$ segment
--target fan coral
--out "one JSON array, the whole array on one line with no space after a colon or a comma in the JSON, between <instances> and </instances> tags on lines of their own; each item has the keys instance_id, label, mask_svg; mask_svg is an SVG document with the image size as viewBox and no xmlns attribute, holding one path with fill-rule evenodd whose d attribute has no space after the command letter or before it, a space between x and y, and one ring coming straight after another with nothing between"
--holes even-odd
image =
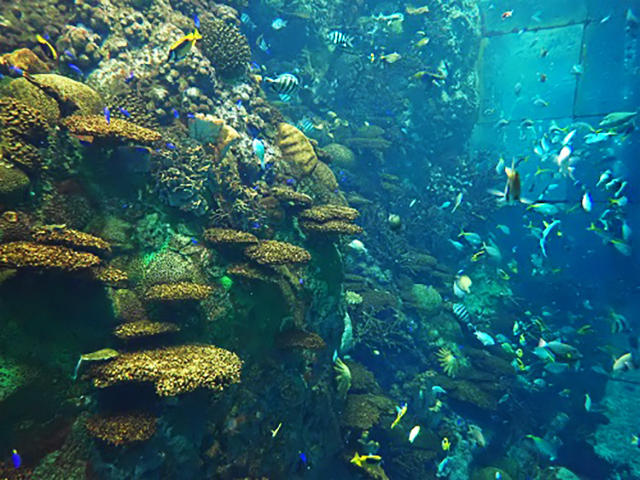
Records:
<instances>
[{"instance_id":1,"label":"fan coral","mask_svg":"<svg viewBox=\"0 0 640 480\"><path fill-rule=\"evenodd\" d=\"M102 115L74 115L64 119L62 123L72 134L87 137L92 137L117 141L126 140L139 143L151 143L162 138L158 132L121 119L113 118L108 124Z\"/></svg>"},{"instance_id":2,"label":"fan coral","mask_svg":"<svg viewBox=\"0 0 640 480\"><path fill-rule=\"evenodd\" d=\"M259 245L251 246L245 249L245 255L255 262L264 265L278 265L300 263L306 263L311 259L311 255L304 249L300 247L284 242L270 240L261 242Z\"/></svg>"},{"instance_id":3,"label":"fan coral","mask_svg":"<svg viewBox=\"0 0 640 480\"><path fill-rule=\"evenodd\" d=\"M213 287L206 285L187 282L171 283L154 285L147 290L144 296L146 300L153 301L173 301L196 300L202 300L210 295L213 291Z\"/></svg>"},{"instance_id":4,"label":"fan coral","mask_svg":"<svg viewBox=\"0 0 640 480\"><path fill-rule=\"evenodd\" d=\"M114 335L121 340L130 340L159 335L170 332L176 332L180 330L178 326L172 323L164 322L154 322L143 320L141 321L129 322L120 325L114 329Z\"/></svg>"},{"instance_id":5,"label":"fan coral","mask_svg":"<svg viewBox=\"0 0 640 480\"><path fill-rule=\"evenodd\" d=\"M36 268L51 269L67 271L73 271L85 269L98 265L101 261L98 257L90 253L82 252L77 252L65 247L39 244L28 242L12 242L0 245L0 266L12 268Z\"/></svg>"},{"instance_id":6,"label":"fan coral","mask_svg":"<svg viewBox=\"0 0 640 480\"><path fill-rule=\"evenodd\" d=\"M147 440L153 436L156 431L157 418L143 412L130 412L130 413L108 416L97 415L89 418L86 422L86 427L90 434L95 437L106 442L117 446L125 444Z\"/></svg>"},{"instance_id":7,"label":"fan coral","mask_svg":"<svg viewBox=\"0 0 640 480\"><path fill-rule=\"evenodd\" d=\"M100 389L124 382L151 382L155 384L155 391L160 396L172 396L193 391L200 387L220 392L229 385L240 382L242 362L235 353L209 345L182 345L160 349L126 353L122 354L107 364L95 366L92 370L93 384Z\"/></svg>"},{"instance_id":8,"label":"fan coral","mask_svg":"<svg viewBox=\"0 0 640 480\"><path fill-rule=\"evenodd\" d=\"M111 253L111 248L109 243L98 237L62 226L54 225L46 225L32 230L32 236L35 241L39 243L59 245L65 246L76 250L87 251L103 256Z\"/></svg>"},{"instance_id":9,"label":"fan coral","mask_svg":"<svg viewBox=\"0 0 640 480\"><path fill-rule=\"evenodd\" d=\"M336 380L338 395L343 398L347 396L346 395L351 386L351 372L348 366L338 357L334 360L334 370L336 373Z\"/></svg>"},{"instance_id":10,"label":"fan coral","mask_svg":"<svg viewBox=\"0 0 640 480\"><path fill-rule=\"evenodd\" d=\"M441 367L446 375L455 378L460 369L465 365L465 361L461 355L454 353L451 349L442 347L437 351L436 355Z\"/></svg>"},{"instance_id":11,"label":"fan coral","mask_svg":"<svg viewBox=\"0 0 640 480\"><path fill-rule=\"evenodd\" d=\"M237 27L226 22L220 19L209 16L204 16L201 20L201 28L202 40L200 44L202 52L211 62L220 75L226 77L232 77L243 73L251 58L251 51L247 40Z\"/></svg>"}]
</instances>

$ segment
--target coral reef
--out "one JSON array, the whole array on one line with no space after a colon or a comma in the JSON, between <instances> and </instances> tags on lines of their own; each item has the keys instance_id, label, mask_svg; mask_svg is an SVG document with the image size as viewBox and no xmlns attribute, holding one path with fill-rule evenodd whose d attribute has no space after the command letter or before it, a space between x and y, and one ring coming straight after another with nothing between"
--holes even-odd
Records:
<instances>
[{"instance_id":1,"label":"coral reef","mask_svg":"<svg viewBox=\"0 0 640 480\"><path fill-rule=\"evenodd\" d=\"M202 18L200 31L202 35L201 48L203 53L211 62L215 68L217 73L224 77L232 77L243 73L249 63L251 56L251 52L246 37L241 33L237 27L221 19L212 17L208 15Z\"/></svg>"},{"instance_id":2,"label":"coral reef","mask_svg":"<svg viewBox=\"0 0 640 480\"><path fill-rule=\"evenodd\" d=\"M32 236L33 240L39 243L65 246L75 250L86 251L102 256L112 253L110 244L102 239L95 236L59 225L45 225L35 228L32 232Z\"/></svg>"},{"instance_id":3,"label":"coral reef","mask_svg":"<svg viewBox=\"0 0 640 480\"><path fill-rule=\"evenodd\" d=\"M294 329L290 329L280 333L276 339L277 346L282 349L293 349L320 350L326 348L326 342L317 333Z\"/></svg>"},{"instance_id":4,"label":"coral reef","mask_svg":"<svg viewBox=\"0 0 640 480\"><path fill-rule=\"evenodd\" d=\"M144 298L149 301L168 302L191 300L202 300L208 297L213 291L213 287L206 285L187 282L176 282L178 283L157 284L150 287L145 291Z\"/></svg>"},{"instance_id":5,"label":"coral reef","mask_svg":"<svg viewBox=\"0 0 640 480\"><path fill-rule=\"evenodd\" d=\"M283 158L291 169L293 175L297 178L301 178L310 175L317 166L319 161L311 144L307 137L297 128L290 124L282 122L278 126L278 146L282 152Z\"/></svg>"},{"instance_id":6,"label":"coral reef","mask_svg":"<svg viewBox=\"0 0 640 480\"><path fill-rule=\"evenodd\" d=\"M298 192L290 188L279 186L275 186L271 188L270 192L275 198L289 206L303 208L310 207L313 202L313 198L304 193Z\"/></svg>"},{"instance_id":7,"label":"coral reef","mask_svg":"<svg viewBox=\"0 0 640 480\"><path fill-rule=\"evenodd\" d=\"M220 391L230 385L240 381L242 362L235 353L209 345L183 345L152 350L124 353L108 363L94 367L91 372L94 386L103 388L124 382L154 382L156 393L160 396L172 396L203 388Z\"/></svg>"},{"instance_id":8,"label":"coral reef","mask_svg":"<svg viewBox=\"0 0 640 480\"><path fill-rule=\"evenodd\" d=\"M105 442L116 446L149 440L155 434L157 426L157 419L147 413L139 412L130 412L110 416L100 415L95 415L87 419L86 423L86 427L88 431L92 436Z\"/></svg>"},{"instance_id":9,"label":"coral reef","mask_svg":"<svg viewBox=\"0 0 640 480\"><path fill-rule=\"evenodd\" d=\"M55 74L36 74L24 78L36 86L49 96L56 100L63 116L65 116L75 113L82 116L97 114L102 110L102 102L99 94L90 87L82 83L61 75ZM103 116L103 123L106 123Z\"/></svg>"},{"instance_id":10,"label":"coral reef","mask_svg":"<svg viewBox=\"0 0 640 480\"><path fill-rule=\"evenodd\" d=\"M100 266L98 267L92 267L91 273L96 280L108 286L115 288L125 288L129 281L128 273L113 266Z\"/></svg>"},{"instance_id":11,"label":"coral reef","mask_svg":"<svg viewBox=\"0 0 640 480\"><path fill-rule=\"evenodd\" d=\"M262 265L278 265L306 263L311 259L311 255L303 248L284 242L272 240L262 241L259 245L247 247L244 254L253 261Z\"/></svg>"},{"instance_id":12,"label":"coral reef","mask_svg":"<svg viewBox=\"0 0 640 480\"><path fill-rule=\"evenodd\" d=\"M127 322L116 327L113 332L116 337L122 340L129 340L150 337L172 332L176 332L180 330L180 327L172 323L166 322L150 322L152 321L140 320L142 321Z\"/></svg>"},{"instance_id":13,"label":"coral reef","mask_svg":"<svg viewBox=\"0 0 640 480\"><path fill-rule=\"evenodd\" d=\"M203 237L206 242L213 245L224 245L245 246L258 243L258 240L256 236L250 233L230 229L218 228L209 228L204 231Z\"/></svg>"},{"instance_id":14,"label":"coral reef","mask_svg":"<svg viewBox=\"0 0 640 480\"><path fill-rule=\"evenodd\" d=\"M5 202L9 202L19 200L23 198L26 191L28 190L30 183L29 177L18 168L4 163L0 163L0 201Z\"/></svg>"},{"instance_id":15,"label":"coral reef","mask_svg":"<svg viewBox=\"0 0 640 480\"><path fill-rule=\"evenodd\" d=\"M36 268L72 271L87 269L100 264L100 259L93 254L85 252L77 252L71 249L59 246L46 245L28 242L12 242L0 245L0 266L12 268Z\"/></svg>"},{"instance_id":16,"label":"coral reef","mask_svg":"<svg viewBox=\"0 0 640 480\"><path fill-rule=\"evenodd\" d=\"M346 403L339 422L346 427L364 430L369 430L380 422L381 415L393 413L394 405L392 400L382 395L368 394L352 394L347 396Z\"/></svg>"},{"instance_id":17,"label":"coral reef","mask_svg":"<svg viewBox=\"0 0 640 480\"><path fill-rule=\"evenodd\" d=\"M155 142L162 138L160 133L125 120L114 118L107 124L103 115L73 115L62 120L63 125L73 134L87 138L93 138L119 142L124 140L144 144Z\"/></svg>"}]
</instances>

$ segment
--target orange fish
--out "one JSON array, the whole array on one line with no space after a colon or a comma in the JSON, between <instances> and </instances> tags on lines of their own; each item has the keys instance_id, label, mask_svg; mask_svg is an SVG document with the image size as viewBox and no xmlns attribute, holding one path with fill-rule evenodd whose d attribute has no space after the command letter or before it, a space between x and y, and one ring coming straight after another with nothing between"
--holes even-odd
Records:
<instances>
[{"instance_id":1,"label":"orange fish","mask_svg":"<svg viewBox=\"0 0 640 480\"><path fill-rule=\"evenodd\" d=\"M513 13L513 10L511 10L503 12L501 16L502 20L504 20L508 18L512 17Z\"/></svg>"}]
</instances>

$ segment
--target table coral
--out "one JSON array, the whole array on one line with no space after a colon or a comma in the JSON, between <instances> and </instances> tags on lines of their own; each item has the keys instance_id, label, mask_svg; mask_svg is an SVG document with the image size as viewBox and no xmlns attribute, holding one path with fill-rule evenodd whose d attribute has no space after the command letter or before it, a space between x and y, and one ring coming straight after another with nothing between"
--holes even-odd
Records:
<instances>
[{"instance_id":1,"label":"table coral","mask_svg":"<svg viewBox=\"0 0 640 480\"><path fill-rule=\"evenodd\" d=\"M363 228L358 225L342 220L331 220L323 223L319 223L310 221L304 221L299 224L304 231L324 234L330 234L353 235L359 234L363 232Z\"/></svg>"},{"instance_id":2,"label":"table coral","mask_svg":"<svg viewBox=\"0 0 640 480\"><path fill-rule=\"evenodd\" d=\"M94 278L104 284L116 288L124 288L127 284L129 280L128 275L125 271L119 269L112 266L99 266L97 267L93 267L91 271Z\"/></svg>"},{"instance_id":3,"label":"table coral","mask_svg":"<svg viewBox=\"0 0 640 480\"><path fill-rule=\"evenodd\" d=\"M36 242L40 243L65 246L75 250L88 251L103 256L107 255L111 253L111 247L109 243L102 239L87 233L72 229L65 226L51 225L44 226L35 228L32 232L32 237Z\"/></svg>"},{"instance_id":4,"label":"table coral","mask_svg":"<svg viewBox=\"0 0 640 480\"><path fill-rule=\"evenodd\" d=\"M96 266L100 263L100 259L93 254L85 252L77 252L71 249L61 246L47 245L29 242L12 242L0 245L0 266L12 268L25 268L48 269L68 271L74 271L86 269Z\"/></svg>"},{"instance_id":5,"label":"table coral","mask_svg":"<svg viewBox=\"0 0 640 480\"><path fill-rule=\"evenodd\" d=\"M204 238L207 243L214 245L228 245L245 246L258 243L258 240L256 236L250 233L231 229L219 228L209 228L204 231Z\"/></svg>"},{"instance_id":6,"label":"table coral","mask_svg":"<svg viewBox=\"0 0 640 480\"><path fill-rule=\"evenodd\" d=\"M258 245L251 246L245 249L245 255L252 260L263 265L277 265L301 263L306 263L311 259L311 255L303 248L281 241L268 240L262 242Z\"/></svg>"},{"instance_id":7,"label":"table coral","mask_svg":"<svg viewBox=\"0 0 640 480\"><path fill-rule=\"evenodd\" d=\"M128 322L115 327L113 333L116 337L122 340L129 340L149 337L171 332L176 332L180 330L178 326L172 323L166 322L153 322L145 320L140 321Z\"/></svg>"},{"instance_id":8,"label":"table coral","mask_svg":"<svg viewBox=\"0 0 640 480\"><path fill-rule=\"evenodd\" d=\"M328 204L314 207L310 209L304 210L299 214L299 218L303 220L313 221L318 223L327 222L333 220L342 220L353 221L359 216L359 212L355 209L345 206Z\"/></svg>"},{"instance_id":9,"label":"table coral","mask_svg":"<svg viewBox=\"0 0 640 480\"><path fill-rule=\"evenodd\" d=\"M290 188L278 186L275 186L271 188L270 192L276 199L293 207L309 207L312 205L313 201L312 197L304 193L296 191Z\"/></svg>"},{"instance_id":10,"label":"table coral","mask_svg":"<svg viewBox=\"0 0 640 480\"><path fill-rule=\"evenodd\" d=\"M162 138L159 132L140 126L125 120L113 118L108 124L103 115L73 115L62 120L63 125L73 134L85 137L91 137L113 141L128 141L146 144L160 140Z\"/></svg>"},{"instance_id":11,"label":"table coral","mask_svg":"<svg viewBox=\"0 0 640 480\"><path fill-rule=\"evenodd\" d=\"M161 301L165 302L191 300L202 300L210 295L213 291L213 287L206 285L187 282L178 282L176 283L160 284L151 286L145 293L144 298L150 301Z\"/></svg>"},{"instance_id":12,"label":"table coral","mask_svg":"<svg viewBox=\"0 0 640 480\"><path fill-rule=\"evenodd\" d=\"M49 96L55 99L62 112L63 116L75 113L82 115L87 115L98 114L102 108L102 101L100 96L97 92L87 85L64 76L55 74L36 74L25 78L40 89Z\"/></svg>"},{"instance_id":13,"label":"table coral","mask_svg":"<svg viewBox=\"0 0 640 480\"><path fill-rule=\"evenodd\" d=\"M326 348L326 342L316 333L297 329L293 329L282 332L277 336L276 343L280 349L299 349L318 350Z\"/></svg>"},{"instance_id":14,"label":"table coral","mask_svg":"<svg viewBox=\"0 0 640 480\"><path fill-rule=\"evenodd\" d=\"M157 426L157 419L149 414L144 412L130 412L128 413L110 416L98 415L93 416L87 419L86 423L86 427L90 434L94 437L116 446L137 442L145 441L151 438L155 434Z\"/></svg>"},{"instance_id":15,"label":"table coral","mask_svg":"<svg viewBox=\"0 0 640 480\"><path fill-rule=\"evenodd\" d=\"M183 345L153 350L125 353L106 364L95 366L92 370L93 384L100 389L124 382L153 382L156 393L160 396L172 396L193 391L199 388L205 388L216 391L221 391L228 386L239 382L243 362L235 353L209 345Z\"/></svg>"},{"instance_id":16,"label":"table coral","mask_svg":"<svg viewBox=\"0 0 640 480\"><path fill-rule=\"evenodd\" d=\"M207 57L215 68L217 73L224 77L232 77L237 75L243 73L251 59L251 51L247 39L236 26L228 23L223 20L209 16L203 16L201 20L201 26L200 31L203 37L200 43L200 47L205 57Z\"/></svg>"}]
</instances>

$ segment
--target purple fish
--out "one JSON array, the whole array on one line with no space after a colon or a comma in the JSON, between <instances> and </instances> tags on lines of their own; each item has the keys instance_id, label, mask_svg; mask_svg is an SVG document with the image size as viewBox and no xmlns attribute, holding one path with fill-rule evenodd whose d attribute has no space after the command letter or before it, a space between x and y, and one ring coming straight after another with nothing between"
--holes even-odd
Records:
<instances>
[{"instance_id":1,"label":"purple fish","mask_svg":"<svg viewBox=\"0 0 640 480\"><path fill-rule=\"evenodd\" d=\"M107 123L108 124L110 124L111 117L110 116L110 112L109 108L105 106L103 109L104 116Z\"/></svg>"},{"instance_id":2,"label":"purple fish","mask_svg":"<svg viewBox=\"0 0 640 480\"><path fill-rule=\"evenodd\" d=\"M196 28L200 28L200 20L197 14L194 14L193 18L194 20L194 24Z\"/></svg>"},{"instance_id":3,"label":"purple fish","mask_svg":"<svg viewBox=\"0 0 640 480\"><path fill-rule=\"evenodd\" d=\"M119 111L127 118L130 118L131 116L130 112L128 111L123 107L119 107Z\"/></svg>"},{"instance_id":4,"label":"purple fish","mask_svg":"<svg viewBox=\"0 0 640 480\"><path fill-rule=\"evenodd\" d=\"M76 58L74 54L68 49L67 49L62 53L68 57L72 59L74 59Z\"/></svg>"},{"instance_id":5,"label":"purple fish","mask_svg":"<svg viewBox=\"0 0 640 480\"><path fill-rule=\"evenodd\" d=\"M172 114L175 119L179 119L180 115L179 111L177 109L173 108L171 112L172 112Z\"/></svg>"},{"instance_id":6,"label":"purple fish","mask_svg":"<svg viewBox=\"0 0 640 480\"><path fill-rule=\"evenodd\" d=\"M22 465L22 461L21 458L16 449L13 449L12 452L12 458L13 464L16 469L20 467Z\"/></svg>"},{"instance_id":7,"label":"purple fish","mask_svg":"<svg viewBox=\"0 0 640 480\"><path fill-rule=\"evenodd\" d=\"M82 77L84 77L84 74L82 70L76 65L72 63L68 63L68 66L73 72Z\"/></svg>"}]
</instances>

